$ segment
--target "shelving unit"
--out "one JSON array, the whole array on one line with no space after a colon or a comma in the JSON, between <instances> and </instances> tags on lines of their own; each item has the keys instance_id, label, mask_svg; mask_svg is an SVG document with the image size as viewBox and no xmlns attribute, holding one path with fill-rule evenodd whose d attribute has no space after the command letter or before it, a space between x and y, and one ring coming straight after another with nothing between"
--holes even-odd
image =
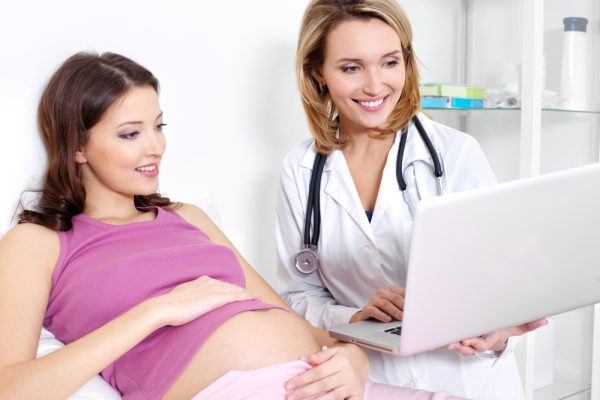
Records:
<instances>
[{"instance_id":1,"label":"shelving unit","mask_svg":"<svg viewBox=\"0 0 600 400\"><path fill-rule=\"evenodd\" d=\"M479 140L502 181L530 176L583 164L600 161L600 94L596 100L595 110L574 110L542 107L544 51L558 43L544 43L545 38L555 40L560 34L560 18L556 24L556 15L568 16L586 10L591 34L596 35L596 51L600 54L600 2L593 0L572 0L568 2L556 0L487 0L483 1L461 0L456 4L463 8L456 48L458 53L456 83L490 87L488 70L493 69L494 64L505 62L506 55L495 45L493 35L505 35L507 40L519 41L521 68L521 108L441 109L426 109L435 118L472 134ZM600 400L600 304L555 317L549 331L527 334L521 349L521 370L527 400ZM508 29L502 32L486 26L475 26L481 16L489 20L505 18L510 15L515 19L500 25ZM556 54L546 54L546 67L556 86L556 79L559 74ZM568 355L575 354L579 357L573 370L566 374L562 370L568 362L562 359L561 352ZM554 364L549 375L540 379L540 370L549 367L540 363L545 362L549 345ZM508 126L499 130L506 135L488 134L490 122ZM594 54L595 70L600 70L600 55ZM600 76L590 83L600 93ZM572 343L564 343L564 335L573 335ZM539 380L550 379L552 384L540 385ZM513 14L506 11L507 3L512 3ZM553 20L554 27L544 27L548 20ZM576 349L569 345L581 347Z\"/></svg>"}]
</instances>

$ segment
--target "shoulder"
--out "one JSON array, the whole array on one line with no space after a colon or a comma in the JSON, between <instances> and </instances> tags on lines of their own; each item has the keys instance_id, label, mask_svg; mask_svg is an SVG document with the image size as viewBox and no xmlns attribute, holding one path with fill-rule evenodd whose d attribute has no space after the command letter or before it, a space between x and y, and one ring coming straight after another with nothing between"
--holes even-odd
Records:
<instances>
[{"instance_id":1,"label":"shoulder","mask_svg":"<svg viewBox=\"0 0 600 400\"><path fill-rule=\"evenodd\" d=\"M33 242L38 246L46 246L51 247L59 245L58 232L37 224L31 223L23 223L17 225L8 231L2 238L0 242L2 246L30 246Z\"/></svg>"},{"instance_id":2,"label":"shoulder","mask_svg":"<svg viewBox=\"0 0 600 400\"><path fill-rule=\"evenodd\" d=\"M307 157L314 159L316 152L314 144L314 140L312 138L304 141L300 143L295 146L288 152L284 158L283 165L284 169L288 168L293 169L297 168L305 162ZM309 164L312 165L312 162Z\"/></svg>"},{"instance_id":3,"label":"shoulder","mask_svg":"<svg viewBox=\"0 0 600 400\"><path fill-rule=\"evenodd\" d=\"M168 207L168 211L169 210L176 213L182 218L188 222L194 225L202 224L210 221L210 217L199 207L193 204L187 203L178 203Z\"/></svg>"},{"instance_id":4,"label":"shoulder","mask_svg":"<svg viewBox=\"0 0 600 400\"><path fill-rule=\"evenodd\" d=\"M183 220L199 229L207 235L214 241L216 237L220 235L220 230L217 225L204 210L196 205L187 203L179 203L175 206L168 207L170 211L179 215Z\"/></svg>"},{"instance_id":5,"label":"shoulder","mask_svg":"<svg viewBox=\"0 0 600 400\"><path fill-rule=\"evenodd\" d=\"M19 259L19 266L25 266L27 260L37 263L44 263L51 269L58 258L60 250L60 244L58 232L37 224L29 223L24 223L17 225L8 231L0 241L0 262L5 261L10 264L14 264L12 260Z\"/></svg>"}]
</instances>

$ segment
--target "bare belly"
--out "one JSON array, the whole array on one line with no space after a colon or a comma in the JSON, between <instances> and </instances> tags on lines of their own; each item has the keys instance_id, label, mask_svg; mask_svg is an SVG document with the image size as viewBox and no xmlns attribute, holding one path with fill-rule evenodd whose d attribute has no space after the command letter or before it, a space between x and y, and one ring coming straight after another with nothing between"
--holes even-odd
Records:
<instances>
[{"instance_id":1,"label":"bare belly","mask_svg":"<svg viewBox=\"0 0 600 400\"><path fill-rule=\"evenodd\" d=\"M320 348L302 320L297 316L280 309L268 309L270 310L248 311L233 316L214 332L203 345L186 368L163 398L164 400L189 399L230 370L250 370L273 364L297 359L301 356L311 354Z\"/></svg>"}]
</instances>

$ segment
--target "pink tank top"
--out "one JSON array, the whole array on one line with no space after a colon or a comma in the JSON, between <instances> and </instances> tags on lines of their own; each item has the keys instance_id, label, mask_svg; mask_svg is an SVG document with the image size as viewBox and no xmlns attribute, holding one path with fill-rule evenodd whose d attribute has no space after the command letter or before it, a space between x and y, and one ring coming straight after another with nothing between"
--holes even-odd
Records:
<instances>
[{"instance_id":1,"label":"pink tank top","mask_svg":"<svg viewBox=\"0 0 600 400\"><path fill-rule=\"evenodd\" d=\"M43 325L67 344L100 327L144 300L166 293L179 284L203 275L245 287L245 277L235 255L229 248L213 243L206 234L187 222L173 211L156 207L156 220L120 225L109 225L82 214L72 218L72 229L59 233L60 253L52 278L52 287ZM276 307L257 301L244 301L227 304L180 327L165 326L157 330L102 371L102 376L127 399L158 399L162 397L212 333L229 318L243 311L266 309Z\"/></svg>"}]
</instances>

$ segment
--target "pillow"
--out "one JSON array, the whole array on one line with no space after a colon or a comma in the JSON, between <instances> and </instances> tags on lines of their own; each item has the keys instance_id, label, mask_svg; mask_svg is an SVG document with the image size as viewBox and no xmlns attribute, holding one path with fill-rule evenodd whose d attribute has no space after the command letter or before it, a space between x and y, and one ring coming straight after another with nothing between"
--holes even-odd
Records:
<instances>
[{"instance_id":1,"label":"pillow","mask_svg":"<svg viewBox=\"0 0 600 400\"><path fill-rule=\"evenodd\" d=\"M69 398L69 400L121 400L120 394L98 375L96 375ZM52 352L64 347L64 344L55 338L53 334L44 328L42 329L37 355L38 358Z\"/></svg>"}]
</instances>

